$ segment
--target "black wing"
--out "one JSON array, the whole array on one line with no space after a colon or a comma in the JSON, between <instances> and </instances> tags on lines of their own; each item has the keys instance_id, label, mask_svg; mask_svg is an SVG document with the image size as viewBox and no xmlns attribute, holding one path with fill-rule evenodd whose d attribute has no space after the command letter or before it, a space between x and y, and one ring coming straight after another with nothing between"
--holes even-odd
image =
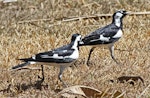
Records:
<instances>
[{"instance_id":1,"label":"black wing","mask_svg":"<svg viewBox=\"0 0 150 98\"><path fill-rule=\"evenodd\" d=\"M113 36L117 33L117 31L120 29L118 27L113 24L109 24L111 25L108 25L102 28L97 29L97 30L84 37L82 40L84 43L84 45L90 45L103 44L107 44L112 43L115 39L118 40L118 39L115 38L114 40ZM104 39L100 39L100 36L104 37Z\"/></svg>"},{"instance_id":2,"label":"black wing","mask_svg":"<svg viewBox=\"0 0 150 98\"><path fill-rule=\"evenodd\" d=\"M73 58L69 58L69 57L74 51L74 49L71 49L67 50L58 50L60 51L56 50L50 51L37 54L34 56L30 58L19 59L25 61L26 62L30 61L39 62L54 63L68 63L73 61L74 59Z\"/></svg>"},{"instance_id":3,"label":"black wing","mask_svg":"<svg viewBox=\"0 0 150 98\"><path fill-rule=\"evenodd\" d=\"M36 58L40 57L39 58L43 56L44 57L46 58L46 56L50 58L55 58L56 56L54 55L58 55L58 57L62 57L69 56L74 52L74 49L71 49L67 50L55 50L41 53L38 54L37 53Z\"/></svg>"},{"instance_id":4,"label":"black wing","mask_svg":"<svg viewBox=\"0 0 150 98\"><path fill-rule=\"evenodd\" d=\"M36 61L43 62L49 62L62 63L66 63L73 62L71 61L75 59L69 58L69 57L74 51L74 49L70 49L68 50L58 50L52 51L41 53L36 55Z\"/></svg>"}]
</instances>

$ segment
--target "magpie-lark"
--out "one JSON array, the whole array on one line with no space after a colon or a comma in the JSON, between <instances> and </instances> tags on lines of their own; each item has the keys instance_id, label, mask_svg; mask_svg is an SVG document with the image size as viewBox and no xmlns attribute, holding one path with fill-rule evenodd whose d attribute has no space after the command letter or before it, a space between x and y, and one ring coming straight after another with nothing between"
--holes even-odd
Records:
<instances>
[{"instance_id":1,"label":"magpie-lark","mask_svg":"<svg viewBox=\"0 0 150 98\"><path fill-rule=\"evenodd\" d=\"M95 48L100 46L104 45L108 47L111 54L112 59L118 64L118 63L114 56L114 43L119 40L122 36L123 32L122 34L123 25L122 21L125 15L126 17L127 13L125 10L120 10L118 11L117 11L113 14L112 19L113 17L112 22L112 23L104 27L100 28L93 32L87 35L83 38L82 39L80 43L79 42L79 46L84 46L89 45L93 46L90 51L87 62L88 67L89 66L89 62L91 55L91 54Z\"/></svg>"},{"instance_id":2,"label":"magpie-lark","mask_svg":"<svg viewBox=\"0 0 150 98\"><path fill-rule=\"evenodd\" d=\"M65 85L67 85L63 82L62 78L62 74L65 68L71 66L72 63L77 59L78 59L79 55L79 49L78 44L79 46L79 41L81 41L81 35L79 34L73 34L71 40L70 44L66 45L63 46L58 48L51 51L41 53L37 54L36 55L29 58L23 58L18 60L21 60L25 63L21 64L17 65L18 66L13 66L12 69L16 69L26 66L30 64L41 64L42 70L42 76L43 76L42 80L44 81L44 77L43 66L44 64L54 66L60 67L60 70L58 76L59 80Z\"/></svg>"}]
</instances>

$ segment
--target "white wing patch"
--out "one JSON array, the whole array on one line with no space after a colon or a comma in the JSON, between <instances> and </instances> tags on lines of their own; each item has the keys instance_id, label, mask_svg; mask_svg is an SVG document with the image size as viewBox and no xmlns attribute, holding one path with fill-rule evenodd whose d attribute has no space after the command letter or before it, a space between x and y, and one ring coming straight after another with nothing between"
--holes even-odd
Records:
<instances>
[{"instance_id":1,"label":"white wing patch","mask_svg":"<svg viewBox=\"0 0 150 98\"><path fill-rule=\"evenodd\" d=\"M35 61L36 57L37 56L32 56L32 60L33 58Z\"/></svg>"},{"instance_id":2,"label":"white wing patch","mask_svg":"<svg viewBox=\"0 0 150 98\"><path fill-rule=\"evenodd\" d=\"M41 55L42 58L50 58L59 59L63 59L65 57L61 56L57 55L59 54L54 53L53 56L51 56L44 54L46 55ZM61 51L64 53L68 51L66 50Z\"/></svg>"},{"instance_id":3,"label":"white wing patch","mask_svg":"<svg viewBox=\"0 0 150 98\"><path fill-rule=\"evenodd\" d=\"M32 61L28 63L32 64L36 64L36 62Z\"/></svg>"},{"instance_id":4,"label":"white wing patch","mask_svg":"<svg viewBox=\"0 0 150 98\"><path fill-rule=\"evenodd\" d=\"M63 53L67 52L67 50L63 50Z\"/></svg>"},{"instance_id":5,"label":"white wing patch","mask_svg":"<svg viewBox=\"0 0 150 98\"><path fill-rule=\"evenodd\" d=\"M63 59L63 56L58 56L58 54L53 54L53 56L45 55L41 55L42 58L50 58L59 59Z\"/></svg>"},{"instance_id":6,"label":"white wing patch","mask_svg":"<svg viewBox=\"0 0 150 98\"><path fill-rule=\"evenodd\" d=\"M120 38L123 34L123 33L121 29L112 37L115 38Z\"/></svg>"},{"instance_id":7,"label":"white wing patch","mask_svg":"<svg viewBox=\"0 0 150 98\"><path fill-rule=\"evenodd\" d=\"M100 40L108 42L110 38L111 37L105 37L102 35L100 35Z\"/></svg>"},{"instance_id":8,"label":"white wing patch","mask_svg":"<svg viewBox=\"0 0 150 98\"><path fill-rule=\"evenodd\" d=\"M99 39L92 40L89 42L99 41L99 40L107 42L109 42L110 38L111 37L105 37L102 35L100 35Z\"/></svg>"}]
</instances>

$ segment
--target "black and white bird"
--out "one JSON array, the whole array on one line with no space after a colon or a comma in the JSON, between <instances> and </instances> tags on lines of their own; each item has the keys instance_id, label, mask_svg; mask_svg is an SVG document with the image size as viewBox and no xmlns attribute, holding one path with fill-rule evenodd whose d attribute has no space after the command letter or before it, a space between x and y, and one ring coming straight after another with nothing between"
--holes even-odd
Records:
<instances>
[{"instance_id":1,"label":"black and white bird","mask_svg":"<svg viewBox=\"0 0 150 98\"><path fill-rule=\"evenodd\" d=\"M41 64L42 69L42 73L43 77L42 79L44 82L44 77L43 66L44 64L53 66L60 67L60 70L58 76L59 80L65 85L65 84L62 79L62 74L65 68L71 66L72 63L78 59L79 55L79 46L78 48L79 43L81 40L81 35L79 34L73 34L71 40L70 44L66 45L63 46L58 48L51 51L49 51L37 54L29 58L23 58L18 60L21 60L25 63L21 64L17 65L18 66L13 66L12 69L16 69L21 68L30 64Z\"/></svg>"},{"instance_id":2,"label":"black and white bird","mask_svg":"<svg viewBox=\"0 0 150 98\"><path fill-rule=\"evenodd\" d=\"M118 11L117 11L113 14L112 19L113 17L112 22L112 23L104 27L100 28L93 32L87 35L83 38L82 39L80 43L79 42L79 46L86 46L88 45L93 46L90 51L87 62L88 67L89 66L89 62L91 55L91 54L95 48L103 45L108 47L111 54L112 59L118 64L118 63L114 56L114 43L120 39L122 37L123 33L122 28L123 30L123 22L122 24L123 18L129 13L124 10L120 10Z\"/></svg>"}]
</instances>

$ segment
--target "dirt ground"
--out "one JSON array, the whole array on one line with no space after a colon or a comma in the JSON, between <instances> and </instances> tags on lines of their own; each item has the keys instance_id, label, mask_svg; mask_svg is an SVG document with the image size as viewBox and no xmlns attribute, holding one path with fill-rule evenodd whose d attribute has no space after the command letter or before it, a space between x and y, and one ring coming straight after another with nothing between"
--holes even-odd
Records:
<instances>
[{"instance_id":1,"label":"dirt ground","mask_svg":"<svg viewBox=\"0 0 150 98\"><path fill-rule=\"evenodd\" d=\"M89 16L103 14L113 14L116 10L123 9L134 12L143 12L150 11L150 0L18 0L17 2L7 3L3 3L2 0L0 2L0 72L0 97L3 98L7 97L30 98L53 98L59 96L56 96L58 92L64 89L60 81L58 81L58 75L59 69L55 67L45 65L44 68L45 77L45 81L41 84L39 84L39 78L38 78L41 74L40 65L32 65L27 67L27 69L17 70L11 70L11 67L21 63L18 59L32 56L37 53L47 51L69 43L71 38L71 35L75 33L79 33L83 36L99 28L111 23L112 19L111 17L100 17L84 19L81 19L73 21L62 21L65 19L84 16ZM121 98L150 98L150 29L150 15L129 15L124 18L123 23L123 36L115 45L115 56L122 65L118 65L111 59L110 55L109 50L102 47L95 49L90 60L90 65L91 66L87 67L86 62L90 48L90 46L80 48L80 56L78 60L73 65L73 66L66 69L63 74L63 80L67 83L69 87L77 85L80 85L92 87L106 93L112 93L116 91L120 92L124 96Z\"/></svg>"}]
</instances>

